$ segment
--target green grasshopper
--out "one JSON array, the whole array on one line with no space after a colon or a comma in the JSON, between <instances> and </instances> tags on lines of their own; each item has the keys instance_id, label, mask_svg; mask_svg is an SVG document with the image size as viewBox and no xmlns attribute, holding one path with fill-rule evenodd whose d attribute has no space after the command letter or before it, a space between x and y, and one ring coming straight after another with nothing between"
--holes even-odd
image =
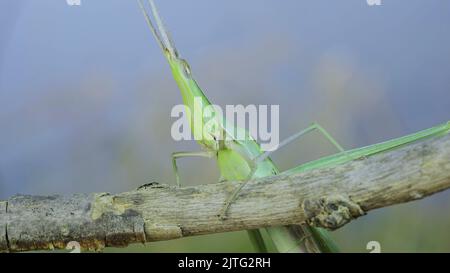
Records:
<instances>
[{"instance_id":1,"label":"green grasshopper","mask_svg":"<svg viewBox=\"0 0 450 273\"><path fill-rule=\"evenodd\" d=\"M180 179L178 174L177 159L187 157L203 157L216 159L222 180L226 181L246 181L250 179L276 175L280 173L269 156L273 151L263 151L258 143L242 128L230 127L224 117L214 110L209 110L207 114L203 113L211 104L193 77L189 64L180 57L168 32L163 24L153 0L149 0L149 4L156 23L156 28L146 11L142 0L138 0L148 25L170 66L174 78L180 90L184 104L189 113L194 109L200 109L200 118L194 118L197 113L188 117L190 127L193 132L200 127L200 138L195 138L203 150L192 152L177 152L172 154L172 162L177 184L180 187ZM366 157L393 149L428 137L446 134L450 131L450 121L441 125L409 135L381 143L346 151L336 142L326 130L316 123L281 142L278 147L282 147L308 133L314 131L318 131L339 150L339 153L313 161L307 163L281 173L289 174L341 164L352 160ZM264 229L278 252L337 252L338 248L325 229L312 227L305 223L304 224L279 227L269 227ZM267 244L262 234L262 230L249 230L249 237L259 252L267 252ZM218 214L225 222L228 210L245 184L244 182L231 194ZM246 135L243 139L235 137L235 132Z\"/></svg>"}]
</instances>

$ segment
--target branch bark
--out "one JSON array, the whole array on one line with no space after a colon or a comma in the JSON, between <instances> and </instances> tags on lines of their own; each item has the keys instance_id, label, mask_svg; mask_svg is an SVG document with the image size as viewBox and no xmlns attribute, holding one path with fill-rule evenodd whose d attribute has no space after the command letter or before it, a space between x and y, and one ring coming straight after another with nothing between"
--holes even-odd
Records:
<instances>
[{"instance_id":1,"label":"branch bark","mask_svg":"<svg viewBox=\"0 0 450 273\"><path fill-rule=\"evenodd\" d=\"M136 190L113 195L108 193L77 194L70 196L40 196L16 195L5 201L0 201L0 251L19 251L64 248L69 241L78 241L83 249L100 249L106 246L125 246L132 243L174 239L189 236L274 226L298 224L306 221L313 225L331 229L335 229L374 209L419 199L450 187L450 134L442 137L436 137L395 150L332 167L309 171L294 175L282 175L249 181L242 190L236 202L231 206L226 220L220 220L217 215L226 199L242 182L228 182L182 188L154 183L142 186Z\"/></svg>"}]
</instances>

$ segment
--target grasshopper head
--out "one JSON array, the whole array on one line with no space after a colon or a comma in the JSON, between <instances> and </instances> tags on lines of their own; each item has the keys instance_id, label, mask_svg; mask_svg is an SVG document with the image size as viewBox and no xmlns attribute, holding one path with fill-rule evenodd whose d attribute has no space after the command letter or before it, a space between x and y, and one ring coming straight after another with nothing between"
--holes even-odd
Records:
<instances>
[{"instance_id":1,"label":"grasshopper head","mask_svg":"<svg viewBox=\"0 0 450 273\"><path fill-rule=\"evenodd\" d=\"M201 146L207 150L218 150L222 133L221 128L222 118L221 113L216 112L194 79L189 64L184 59L180 58L177 50L172 40L168 31L163 24L153 0L149 0L150 6L155 23L153 23L141 0L137 0L145 17L148 25L170 66L175 80L180 90L185 105L187 109L186 113L189 113L189 124L195 139Z\"/></svg>"}]
</instances>

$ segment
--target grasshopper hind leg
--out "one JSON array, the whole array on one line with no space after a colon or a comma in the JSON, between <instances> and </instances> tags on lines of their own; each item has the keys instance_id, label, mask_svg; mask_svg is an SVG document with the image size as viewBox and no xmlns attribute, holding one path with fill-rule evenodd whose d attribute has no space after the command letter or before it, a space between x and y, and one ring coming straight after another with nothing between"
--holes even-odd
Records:
<instances>
[{"instance_id":1,"label":"grasshopper hind leg","mask_svg":"<svg viewBox=\"0 0 450 273\"><path fill-rule=\"evenodd\" d=\"M315 122L311 124L311 125L304 129L292 135L285 139L278 145L277 149L273 151L269 151L265 152L256 158L255 161L256 165L260 162L261 162L267 158L273 153L277 151L284 146L288 145L289 144L307 134L312 132L317 131L323 136L340 152L345 152L345 151L341 145L334 139L328 131L324 129L321 125L316 122Z\"/></svg>"},{"instance_id":2,"label":"grasshopper hind leg","mask_svg":"<svg viewBox=\"0 0 450 273\"><path fill-rule=\"evenodd\" d=\"M323 135L339 152L345 152L342 146L318 123L315 122L306 128L292 135L281 142L276 150L272 151L268 151L263 153L251 161L251 166L252 170L248 177L246 181L240 184L238 188L234 191L226 201L219 215L219 219L225 220L228 210L231 205L236 199L239 193L246 184L247 180L251 179L256 171L259 164L266 159L273 153L277 151L282 147L287 145L307 134L312 132L317 131Z\"/></svg>"}]
</instances>

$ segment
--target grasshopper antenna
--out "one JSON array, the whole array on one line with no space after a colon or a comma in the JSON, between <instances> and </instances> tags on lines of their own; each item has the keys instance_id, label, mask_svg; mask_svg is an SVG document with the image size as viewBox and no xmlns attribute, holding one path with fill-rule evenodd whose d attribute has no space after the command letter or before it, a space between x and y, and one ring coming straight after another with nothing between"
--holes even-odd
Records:
<instances>
[{"instance_id":1,"label":"grasshopper antenna","mask_svg":"<svg viewBox=\"0 0 450 273\"><path fill-rule=\"evenodd\" d=\"M157 8L153 0L148 0L148 3L149 1L151 7L152 13L156 21L157 26L159 31L163 38L167 48L168 48L170 52L176 56L178 56L178 53L175 47L171 37L170 33L165 26L160 16Z\"/></svg>"},{"instance_id":2,"label":"grasshopper antenna","mask_svg":"<svg viewBox=\"0 0 450 273\"><path fill-rule=\"evenodd\" d=\"M157 40L158 44L163 51L165 50L165 47L163 43L150 18L147 12L146 11L143 3L142 0L138 0L138 3L143 14L146 20L147 24L153 35L156 40Z\"/></svg>"},{"instance_id":3,"label":"grasshopper antenna","mask_svg":"<svg viewBox=\"0 0 450 273\"><path fill-rule=\"evenodd\" d=\"M156 28L145 8L144 4L142 0L138 0L138 3L143 14L146 20L147 24L161 49L165 52L169 52L173 57L178 57L178 53L172 41L169 33L165 27L153 0L148 0L153 16L156 22Z\"/></svg>"}]
</instances>

